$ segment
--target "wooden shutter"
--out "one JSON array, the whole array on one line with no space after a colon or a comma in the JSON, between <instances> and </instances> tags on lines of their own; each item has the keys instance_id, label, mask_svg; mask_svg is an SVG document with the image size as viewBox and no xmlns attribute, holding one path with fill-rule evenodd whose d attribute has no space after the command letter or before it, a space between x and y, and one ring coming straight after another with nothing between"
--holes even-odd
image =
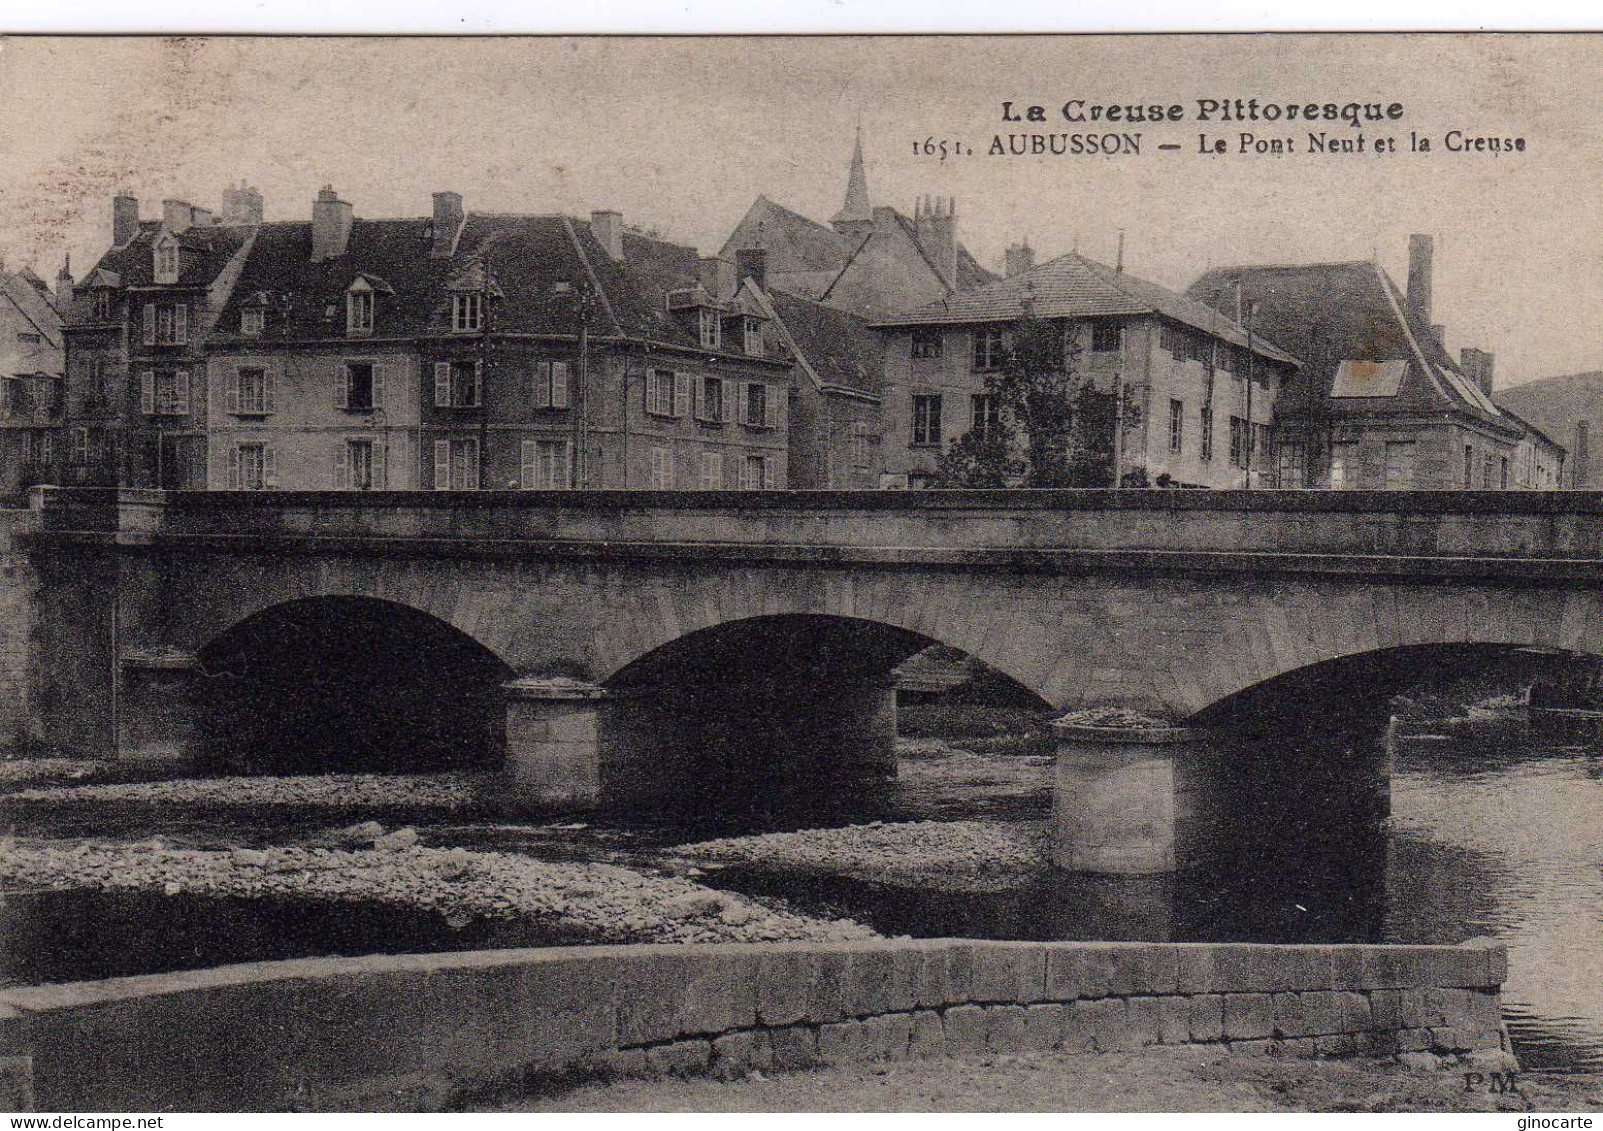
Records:
<instances>
[{"instance_id":1,"label":"wooden shutter","mask_svg":"<svg viewBox=\"0 0 1603 1131\"><path fill-rule=\"evenodd\" d=\"M532 382L532 402L534 407L541 409L551 407L552 398L550 362L538 362L534 367Z\"/></svg>"},{"instance_id":2,"label":"wooden shutter","mask_svg":"<svg viewBox=\"0 0 1603 1131\"><path fill-rule=\"evenodd\" d=\"M156 345L156 305L152 303L145 303L143 309L143 330L142 341L144 345Z\"/></svg>"},{"instance_id":3,"label":"wooden shutter","mask_svg":"<svg viewBox=\"0 0 1603 1131\"><path fill-rule=\"evenodd\" d=\"M141 403L141 411L143 415L155 415L155 373L150 370L143 370L140 375Z\"/></svg>"},{"instance_id":4,"label":"wooden shutter","mask_svg":"<svg viewBox=\"0 0 1603 1131\"><path fill-rule=\"evenodd\" d=\"M697 420L704 419L707 411L706 396L707 379L697 375L694 379L695 390L694 403L694 415Z\"/></svg>"},{"instance_id":5,"label":"wooden shutter","mask_svg":"<svg viewBox=\"0 0 1603 1131\"><path fill-rule=\"evenodd\" d=\"M764 459L762 467L762 490L775 490L777 459L771 456Z\"/></svg>"},{"instance_id":6,"label":"wooden shutter","mask_svg":"<svg viewBox=\"0 0 1603 1131\"><path fill-rule=\"evenodd\" d=\"M190 411L190 373L186 370L181 370L176 373L174 378L175 384L175 411L181 415L188 415Z\"/></svg>"},{"instance_id":7,"label":"wooden shutter","mask_svg":"<svg viewBox=\"0 0 1603 1131\"><path fill-rule=\"evenodd\" d=\"M447 362L435 362L434 367L434 403L436 407L449 407L451 403L451 364Z\"/></svg>"},{"instance_id":8,"label":"wooden shutter","mask_svg":"<svg viewBox=\"0 0 1603 1131\"><path fill-rule=\"evenodd\" d=\"M451 446L449 441L437 439L434 443L434 489L442 491L450 489L451 483Z\"/></svg>"},{"instance_id":9,"label":"wooden shutter","mask_svg":"<svg viewBox=\"0 0 1603 1131\"><path fill-rule=\"evenodd\" d=\"M380 490L388 488L388 450L387 443L383 440L375 440L373 447L373 489Z\"/></svg>"},{"instance_id":10,"label":"wooden shutter","mask_svg":"<svg viewBox=\"0 0 1603 1131\"><path fill-rule=\"evenodd\" d=\"M276 447L272 445L265 445L263 451L263 485L265 489L277 489L279 485L277 473L277 456Z\"/></svg>"},{"instance_id":11,"label":"wooden shutter","mask_svg":"<svg viewBox=\"0 0 1603 1131\"><path fill-rule=\"evenodd\" d=\"M333 489L338 490L349 490L351 486L351 471L349 461L348 444L342 439L336 439L336 443L333 464Z\"/></svg>"},{"instance_id":12,"label":"wooden shutter","mask_svg":"<svg viewBox=\"0 0 1603 1131\"><path fill-rule=\"evenodd\" d=\"M682 418L688 416L691 410L692 392L690 375L681 373L674 373L672 377L673 385L673 412L676 417Z\"/></svg>"},{"instance_id":13,"label":"wooden shutter","mask_svg":"<svg viewBox=\"0 0 1603 1131\"><path fill-rule=\"evenodd\" d=\"M538 460L538 447L536 441L526 439L521 444L520 487L525 490L534 489L537 484Z\"/></svg>"},{"instance_id":14,"label":"wooden shutter","mask_svg":"<svg viewBox=\"0 0 1603 1131\"><path fill-rule=\"evenodd\" d=\"M483 373L483 364L482 359L474 362L474 383L472 391L472 398L466 403L474 407L481 406L483 393L482 387Z\"/></svg>"},{"instance_id":15,"label":"wooden shutter","mask_svg":"<svg viewBox=\"0 0 1603 1131\"><path fill-rule=\"evenodd\" d=\"M332 394L333 406L337 409L347 409L349 405L349 395L350 377L347 365L339 362L332 379Z\"/></svg>"},{"instance_id":16,"label":"wooden shutter","mask_svg":"<svg viewBox=\"0 0 1603 1131\"><path fill-rule=\"evenodd\" d=\"M263 410L268 413L276 413L276 378L274 368L269 365L263 367L262 374L263 404Z\"/></svg>"},{"instance_id":17,"label":"wooden shutter","mask_svg":"<svg viewBox=\"0 0 1603 1131\"><path fill-rule=\"evenodd\" d=\"M228 489L238 491L241 487L241 452L239 446L236 444L229 447Z\"/></svg>"},{"instance_id":18,"label":"wooden shutter","mask_svg":"<svg viewBox=\"0 0 1603 1131\"><path fill-rule=\"evenodd\" d=\"M174 315L173 340L175 344L187 344L187 304L181 303L174 306Z\"/></svg>"},{"instance_id":19,"label":"wooden shutter","mask_svg":"<svg viewBox=\"0 0 1603 1131\"><path fill-rule=\"evenodd\" d=\"M721 379L720 410L720 421L728 422L736 418L732 411L732 393L739 385L731 379Z\"/></svg>"},{"instance_id":20,"label":"wooden shutter","mask_svg":"<svg viewBox=\"0 0 1603 1131\"><path fill-rule=\"evenodd\" d=\"M551 404L553 408L569 408L569 370L567 362L552 362L551 367Z\"/></svg>"},{"instance_id":21,"label":"wooden shutter","mask_svg":"<svg viewBox=\"0 0 1603 1131\"><path fill-rule=\"evenodd\" d=\"M765 389L764 414L764 425L769 428L778 429L780 425L779 420L779 398L785 391L783 386L767 385Z\"/></svg>"},{"instance_id":22,"label":"wooden shutter","mask_svg":"<svg viewBox=\"0 0 1603 1131\"><path fill-rule=\"evenodd\" d=\"M241 411L242 391L242 371L236 367L231 376L226 399L227 411L232 414L237 414Z\"/></svg>"},{"instance_id":23,"label":"wooden shutter","mask_svg":"<svg viewBox=\"0 0 1603 1131\"><path fill-rule=\"evenodd\" d=\"M372 407L376 410L383 409L385 405L388 365L383 362L375 362L373 366L372 389Z\"/></svg>"},{"instance_id":24,"label":"wooden shutter","mask_svg":"<svg viewBox=\"0 0 1603 1131\"><path fill-rule=\"evenodd\" d=\"M464 472L462 489L474 491L479 490L479 468L478 443L476 439L463 441L464 458L463 462Z\"/></svg>"}]
</instances>

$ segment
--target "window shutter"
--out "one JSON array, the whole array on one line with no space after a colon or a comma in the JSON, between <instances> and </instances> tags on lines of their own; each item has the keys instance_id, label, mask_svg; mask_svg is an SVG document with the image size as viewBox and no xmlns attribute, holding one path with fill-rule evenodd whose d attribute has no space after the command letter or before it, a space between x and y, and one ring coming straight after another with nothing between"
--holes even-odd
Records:
<instances>
[{"instance_id":1,"label":"window shutter","mask_svg":"<svg viewBox=\"0 0 1603 1131\"><path fill-rule=\"evenodd\" d=\"M141 413L146 416L155 414L155 373L150 370L143 370L140 375L141 401Z\"/></svg>"},{"instance_id":2,"label":"window shutter","mask_svg":"<svg viewBox=\"0 0 1603 1131\"><path fill-rule=\"evenodd\" d=\"M695 380L695 397L694 414L696 419L703 419L706 414L706 379L698 377Z\"/></svg>"},{"instance_id":3,"label":"window shutter","mask_svg":"<svg viewBox=\"0 0 1603 1131\"><path fill-rule=\"evenodd\" d=\"M181 415L188 415L190 411L190 373L186 370L180 370L175 375L175 411Z\"/></svg>"},{"instance_id":4,"label":"window shutter","mask_svg":"<svg viewBox=\"0 0 1603 1131\"><path fill-rule=\"evenodd\" d=\"M336 444L333 465L333 489L338 490L349 490L351 486L348 446L343 439L337 439Z\"/></svg>"},{"instance_id":5,"label":"window shutter","mask_svg":"<svg viewBox=\"0 0 1603 1131\"><path fill-rule=\"evenodd\" d=\"M383 362L376 362L373 369L372 390L372 407L376 410L384 408L388 370L389 366Z\"/></svg>"},{"instance_id":6,"label":"window shutter","mask_svg":"<svg viewBox=\"0 0 1603 1131\"><path fill-rule=\"evenodd\" d=\"M720 410L721 410L719 419L723 422L728 422L736 418L732 410L732 395L739 384L729 379L721 379Z\"/></svg>"},{"instance_id":7,"label":"window shutter","mask_svg":"<svg viewBox=\"0 0 1603 1131\"><path fill-rule=\"evenodd\" d=\"M741 460L740 465L738 485L741 490L752 489L752 479L753 463L749 457Z\"/></svg>"},{"instance_id":8,"label":"window shutter","mask_svg":"<svg viewBox=\"0 0 1603 1131\"><path fill-rule=\"evenodd\" d=\"M187 304L181 303L174 306L174 322L173 339L176 344L187 344Z\"/></svg>"},{"instance_id":9,"label":"window shutter","mask_svg":"<svg viewBox=\"0 0 1603 1131\"><path fill-rule=\"evenodd\" d=\"M569 371L567 362L552 362L551 367L551 402L553 408L567 408L569 404Z\"/></svg>"},{"instance_id":10,"label":"window shutter","mask_svg":"<svg viewBox=\"0 0 1603 1131\"><path fill-rule=\"evenodd\" d=\"M227 412L237 414L241 411L242 387L242 372L236 368L232 375L227 394Z\"/></svg>"},{"instance_id":11,"label":"window shutter","mask_svg":"<svg viewBox=\"0 0 1603 1131\"><path fill-rule=\"evenodd\" d=\"M478 446L477 440L469 440L464 443L464 481L462 489L466 490L475 491L479 489L479 469Z\"/></svg>"},{"instance_id":12,"label":"window shutter","mask_svg":"<svg viewBox=\"0 0 1603 1131\"><path fill-rule=\"evenodd\" d=\"M332 381L333 404L336 409L346 409L349 405L349 393L350 377L348 369L342 362L334 373Z\"/></svg>"},{"instance_id":13,"label":"window shutter","mask_svg":"<svg viewBox=\"0 0 1603 1131\"><path fill-rule=\"evenodd\" d=\"M692 394L690 375L681 373L673 373L674 416L682 418L690 414Z\"/></svg>"},{"instance_id":14,"label":"window shutter","mask_svg":"<svg viewBox=\"0 0 1603 1131\"><path fill-rule=\"evenodd\" d=\"M241 486L241 452L238 445L232 445L229 450L228 489L233 490L239 490Z\"/></svg>"},{"instance_id":15,"label":"window shutter","mask_svg":"<svg viewBox=\"0 0 1603 1131\"><path fill-rule=\"evenodd\" d=\"M279 485L277 474L277 458L276 447L268 444L263 450L263 483L265 489L277 489Z\"/></svg>"},{"instance_id":16,"label":"window shutter","mask_svg":"<svg viewBox=\"0 0 1603 1131\"><path fill-rule=\"evenodd\" d=\"M551 362L538 362L534 368L532 392L532 402L535 408L550 408L552 403Z\"/></svg>"},{"instance_id":17,"label":"window shutter","mask_svg":"<svg viewBox=\"0 0 1603 1131\"><path fill-rule=\"evenodd\" d=\"M274 367L268 366L263 369L262 379L263 383L263 407L265 412L270 413L276 412L276 379Z\"/></svg>"},{"instance_id":18,"label":"window shutter","mask_svg":"<svg viewBox=\"0 0 1603 1131\"><path fill-rule=\"evenodd\" d=\"M471 406L478 407L482 402L483 361L479 360L474 362L474 382L471 399L465 402Z\"/></svg>"},{"instance_id":19,"label":"window shutter","mask_svg":"<svg viewBox=\"0 0 1603 1131\"><path fill-rule=\"evenodd\" d=\"M776 480L776 471L777 459L770 457L763 461L762 490L775 490Z\"/></svg>"},{"instance_id":20,"label":"window shutter","mask_svg":"<svg viewBox=\"0 0 1603 1131\"><path fill-rule=\"evenodd\" d=\"M765 386L764 409L764 425L769 428L779 429L779 398L785 390L782 386Z\"/></svg>"},{"instance_id":21,"label":"window shutter","mask_svg":"<svg viewBox=\"0 0 1603 1131\"><path fill-rule=\"evenodd\" d=\"M435 362L434 367L434 403L436 407L448 407L451 402L451 364L447 362Z\"/></svg>"},{"instance_id":22,"label":"window shutter","mask_svg":"<svg viewBox=\"0 0 1603 1131\"><path fill-rule=\"evenodd\" d=\"M451 445L449 441L443 440L437 440L434 444L434 489L442 491L451 489Z\"/></svg>"},{"instance_id":23,"label":"window shutter","mask_svg":"<svg viewBox=\"0 0 1603 1131\"><path fill-rule=\"evenodd\" d=\"M374 443L373 452L373 489L380 490L388 488L388 450L386 441L380 440Z\"/></svg>"},{"instance_id":24,"label":"window shutter","mask_svg":"<svg viewBox=\"0 0 1603 1131\"><path fill-rule=\"evenodd\" d=\"M156 307L154 303L145 303L143 309L143 332L142 341L144 345L154 345L156 340Z\"/></svg>"},{"instance_id":25,"label":"window shutter","mask_svg":"<svg viewBox=\"0 0 1603 1131\"><path fill-rule=\"evenodd\" d=\"M525 490L534 489L537 483L537 445L535 441L525 439L521 443L520 487Z\"/></svg>"}]
</instances>

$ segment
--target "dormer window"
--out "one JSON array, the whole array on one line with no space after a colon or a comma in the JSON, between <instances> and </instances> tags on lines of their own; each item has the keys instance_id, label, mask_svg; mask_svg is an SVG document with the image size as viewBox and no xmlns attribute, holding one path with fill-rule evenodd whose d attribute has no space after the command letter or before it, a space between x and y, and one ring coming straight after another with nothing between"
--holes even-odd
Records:
<instances>
[{"instance_id":1,"label":"dormer window","mask_svg":"<svg viewBox=\"0 0 1603 1131\"><path fill-rule=\"evenodd\" d=\"M240 328L241 335L245 337L260 337L263 333L265 322L265 309L259 306L250 306L242 309L241 313Z\"/></svg>"},{"instance_id":2,"label":"dormer window","mask_svg":"<svg viewBox=\"0 0 1603 1131\"><path fill-rule=\"evenodd\" d=\"M359 277L350 287L347 294L347 334L369 334L373 332L375 324L375 293L365 278Z\"/></svg>"},{"instance_id":3,"label":"dormer window","mask_svg":"<svg viewBox=\"0 0 1603 1131\"><path fill-rule=\"evenodd\" d=\"M112 295L110 289L99 289L93 293L93 303L94 319L98 322L110 322L112 317Z\"/></svg>"},{"instance_id":4,"label":"dormer window","mask_svg":"<svg viewBox=\"0 0 1603 1131\"><path fill-rule=\"evenodd\" d=\"M745 353L752 356L761 356L763 352L763 340L760 320L748 316L743 319L744 345Z\"/></svg>"},{"instance_id":5,"label":"dormer window","mask_svg":"<svg viewBox=\"0 0 1603 1131\"><path fill-rule=\"evenodd\" d=\"M155 260L154 267L156 284L176 284L180 273L180 254L177 242L169 236L159 240L155 247Z\"/></svg>"},{"instance_id":6,"label":"dormer window","mask_svg":"<svg viewBox=\"0 0 1603 1131\"><path fill-rule=\"evenodd\" d=\"M482 295L477 292L465 292L452 295L452 332L471 332L480 330L482 326Z\"/></svg>"},{"instance_id":7,"label":"dormer window","mask_svg":"<svg viewBox=\"0 0 1603 1131\"><path fill-rule=\"evenodd\" d=\"M703 348L710 349L721 349L721 321L717 310L705 307L699 309L699 321L700 343Z\"/></svg>"}]
</instances>

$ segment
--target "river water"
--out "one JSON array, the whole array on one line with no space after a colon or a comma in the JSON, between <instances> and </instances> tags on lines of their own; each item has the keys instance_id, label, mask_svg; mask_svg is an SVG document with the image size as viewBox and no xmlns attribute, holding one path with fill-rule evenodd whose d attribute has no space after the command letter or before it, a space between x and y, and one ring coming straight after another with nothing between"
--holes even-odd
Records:
<instances>
[{"instance_id":1,"label":"river water","mask_svg":"<svg viewBox=\"0 0 1603 1131\"><path fill-rule=\"evenodd\" d=\"M1018 938L1455 943L1485 935L1507 942L1511 960L1504 1005L1526 1068L1603 1070L1603 721L1516 717L1428 720L1406 726L1395 754L1391 818L1383 825L1332 838L1317 805L1257 840L1241 831L1241 850L1203 869L1168 876L1129 878L1071 876L1044 868L989 891L946 890L738 866L710 872L703 882L858 919L888 934ZM470 948L569 941L515 925L461 928L427 912L365 907L253 906L246 901L67 892L5 895L0 902L0 982L50 981L300 955ZM656 866L669 846L707 836L887 819L1041 821L1050 809L1050 759L996 756L997 775L970 778L909 759L897 784L853 795L848 809L811 799L808 806L695 824L599 822L585 826L437 821L419 826L427 843ZM138 835L175 830L190 843L253 826L258 838L282 843L305 830L297 822L197 815L100 817L77 809L35 812L15 828L21 836L104 836L137 821Z\"/></svg>"}]
</instances>

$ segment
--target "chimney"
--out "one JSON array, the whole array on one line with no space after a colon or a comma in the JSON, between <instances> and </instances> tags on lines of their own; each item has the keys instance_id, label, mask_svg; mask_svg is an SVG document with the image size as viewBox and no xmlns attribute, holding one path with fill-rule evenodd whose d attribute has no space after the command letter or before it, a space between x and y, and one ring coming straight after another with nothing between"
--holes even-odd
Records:
<instances>
[{"instance_id":1,"label":"chimney","mask_svg":"<svg viewBox=\"0 0 1603 1131\"><path fill-rule=\"evenodd\" d=\"M622 244L623 224L621 213L609 210L598 210L591 213L591 232L608 256L615 262L623 260L623 248Z\"/></svg>"},{"instance_id":2,"label":"chimney","mask_svg":"<svg viewBox=\"0 0 1603 1131\"><path fill-rule=\"evenodd\" d=\"M956 273L957 251L955 198L927 198L916 205L915 232L922 248L936 266L947 286L956 289Z\"/></svg>"},{"instance_id":3,"label":"chimney","mask_svg":"<svg viewBox=\"0 0 1603 1131\"><path fill-rule=\"evenodd\" d=\"M1034 253L1026 238L1022 244L1012 245L1007 248L1005 254L1005 276L1010 278L1028 271L1034 266Z\"/></svg>"},{"instance_id":4,"label":"chimney","mask_svg":"<svg viewBox=\"0 0 1603 1131\"><path fill-rule=\"evenodd\" d=\"M1460 367L1481 390L1487 397L1492 395L1494 383L1494 368L1495 356L1490 352L1466 347L1461 350Z\"/></svg>"},{"instance_id":5,"label":"chimney","mask_svg":"<svg viewBox=\"0 0 1603 1131\"><path fill-rule=\"evenodd\" d=\"M697 280L714 300L722 301L731 298L734 292L736 281L736 266L727 260L713 256L698 258L697 265Z\"/></svg>"},{"instance_id":6,"label":"chimney","mask_svg":"<svg viewBox=\"0 0 1603 1131\"><path fill-rule=\"evenodd\" d=\"M1409 241L1409 264L1407 288L1407 302L1420 319L1428 324L1430 320L1432 300L1433 240L1430 235L1412 234Z\"/></svg>"},{"instance_id":7,"label":"chimney","mask_svg":"<svg viewBox=\"0 0 1603 1131\"><path fill-rule=\"evenodd\" d=\"M260 192L242 180L237 188L232 185L225 191L221 221L226 224L259 224L263 222L263 198Z\"/></svg>"},{"instance_id":8,"label":"chimney","mask_svg":"<svg viewBox=\"0 0 1603 1131\"><path fill-rule=\"evenodd\" d=\"M113 198L113 231L112 242L115 247L126 247L139 233L139 206L137 198L127 195L119 195Z\"/></svg>"},{"instance_id":9,"label":"chimney","mask_svg":"<svg viewBox=\"0 0 1603 1131\"><path fill-rule=\"evenodd\" d=\"M1582 420L1576 423L1574 429L1574 438L1570 461L1572 469L1571 486L1575 489L1586 489L1590 487L1590 477L1588 463L1588 421Z\"/></svg>"},{"instance_id":10,"label":"chimney","mask_svg":"<svg viewBox=\"0 0 1603 1131\"><path fill-rule=\"evenodd\" d=\"M163 201L163 225L168 231L181 234L195 225L193 206L183 200L167 199Z\"/></svg>"},{"instance_id":11,"label":"chimney","mask_svg":"<svg viewBox=\"0 0 1603 1131\"><path fill-rule=\"evenodd\" d=\"M191 208L191 227L210 227L216 222L214 214L211 210L196 206Z\"/></svg>"},{"instance_id":12,"label":"chimney","mask_svg":"<svg viewBox=\"0 0 1603 1131\"><path fill-rule=\"evenodd\" d=\"M759 290L766 290L766 249L760 248L745 248L736 250L736 278L738 284L750 279Z\"/></svg>"},{"instance_id":13,"label":"chimney","mask_svg":"<svg viewBox=\"0 0 1603 1131\"><path fill-rule=\"evenodd\" d=\"M431 253L432 258L448 258L455 254L464 219L462 197L458 193L446 191L433 193L433 242Z\"/></svg>"},{"instance_id":14,"label":"chimney","mask_svg":"<svg viewBox=\"0 0 1603 1131\"><path fill-rule=\"evenodd\" d=\"M311 262L320 262L343 256L346 251L353 218L353 210L350 204L339 199L333 187L326 184L319 192L313 206Z\"/></svg>"},{"instance_id":15,"label":"chimney","mask_svg":"<svg viewBox=\"0 0 1603 1131\"><path fill-rule=\"evenodd\" d=\"M55 284L55 306L58 313L65 317L69 312L74 292L74 281L70 269L70 255L64 262L56 277Z\"/></svg>"}]
</instances>

